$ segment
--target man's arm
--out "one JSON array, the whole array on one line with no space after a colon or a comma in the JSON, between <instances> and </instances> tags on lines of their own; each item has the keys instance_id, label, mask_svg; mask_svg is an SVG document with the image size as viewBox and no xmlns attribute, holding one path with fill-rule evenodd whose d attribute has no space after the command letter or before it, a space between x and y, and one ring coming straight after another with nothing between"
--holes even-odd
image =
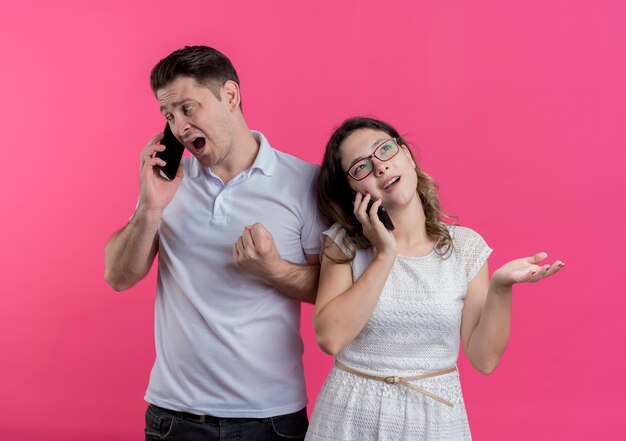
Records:
<instances>
[{"instance_id":1,"label":"man's arm","mask_svg":"<svg viewBox=\"0 0 626 441\"><path fill-rule=\"evenodd\" d=\"M128 224L117 232L110 238L105 247L105 280L115 291L121 291L130 288L146 276L151 267L158 250L157 229L161 218L160 213L146 213L139 209Z\"/></svg>"},{"instance_id":2,"label":"man's arm","mask_svg":"<svg viewBox=\"0 0 626 441\"><path fill-rule=\"evenodd\" d=\"M278 253L272 236L263 225L258 223L244 229L243 233L233 247L233 257L236 265L270 285L283 294L294 299L314 304L316 298L319 276L319 255L305 254L307 264L298 264L282 259Z\"/></svg>"},{"instance_id":3,"label":"man's arm","mask_svg":"<svg viewBox=\"0 0 626 441\"><path fill-rule=\"evenodd\" d=\"M307 264L302 265L283 260L278 264L274 273L266 277L265 281L276 288L281 293L297 300L309 303L315 303L317 292L320 268L319 259L318 255L305 254Z\"/></svg>"},{"instance_id":4,"label":"man's arm","mask_svg":"<svg viewBox=\"0 0 626 441\"><path fill-rule=\"evenodd\" d=\"M183 177L183 169L180 165L176 176L171 182L159 177L158 167L166 165L162 159L155 157L155 153L166 149L159 142L164 134L160 133L151 139L141 152L140 161L140 191L138 207L130 222L123 228L114 234L105 247L105 279L110 286L117 291L128 289L145 277L149 271L158 249L157 231L164 209L174 196Z\"/></svg>"}]
</instances>

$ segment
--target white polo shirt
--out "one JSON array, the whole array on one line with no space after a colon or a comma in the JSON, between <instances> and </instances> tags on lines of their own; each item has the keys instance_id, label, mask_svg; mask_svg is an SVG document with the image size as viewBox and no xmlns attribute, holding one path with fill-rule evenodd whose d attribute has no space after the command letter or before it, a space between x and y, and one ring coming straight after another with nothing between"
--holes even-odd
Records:
<instances>
[{"instance_id":1,"label":"white polo shirt","mask_svg":"<svg viewBox=\"0 0 626 441\"><path fill-rule=\"evenodd\" d=\"M318 216L313 187L318 167L272 148L261 133L251 131L261 146L253 166L225 184L207 168L203 168L195 157L183 158L184 178L173 199L164 211L159 231L158 285L155 306L155 328L156 358L145 400L156 405L174 410L223 417L244 417L261 418L295 412L307 404L302 362L303 345L300 334L300 304L237 268L232 258L232 247L247 225L261 222L272 235L281 258L296 263L305 264L305 254L318 254L321 247L320 234L324 229Z\"/></svg>"}]
</instances>

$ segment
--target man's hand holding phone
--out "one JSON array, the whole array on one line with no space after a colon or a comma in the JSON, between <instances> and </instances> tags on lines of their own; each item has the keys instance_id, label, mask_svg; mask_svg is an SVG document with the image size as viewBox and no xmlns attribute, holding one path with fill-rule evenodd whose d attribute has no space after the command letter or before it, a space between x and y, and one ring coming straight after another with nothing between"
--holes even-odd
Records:
<instances>
[{"instance_id":1,"label":"man's hand holding phone","mask_svg":"<svg viewBox=\"0 0 626 441\"><path fill-rule=\"evenodd\" d=\"M166 160L162 157L161 153L167 150L167 147L161 143L164 137L164 133L159 133L151 139L149 143L145 146L141 153L140 190L140 208L152 211L162 211L172 199L178 188L183 178L183 169L179 162L176 171L171 180L162 177L161 173L161 169L167 166Z\"/></svg>"},{"instance_id":2,"label":"man's hand holding phone","mask_svg":"<svg viewBox=\"0 0 626 441\"><path fill-rule=\"evenodd\" d=\"M166 123L160 144L166 148L156 152L156 157L162 159L165 164L159 165L160 169L159 171L161 176L165 179L170 180L174 180L176 177L185 147L177 138L170 129L169 123Z\"/></svg>"}]
</instances>

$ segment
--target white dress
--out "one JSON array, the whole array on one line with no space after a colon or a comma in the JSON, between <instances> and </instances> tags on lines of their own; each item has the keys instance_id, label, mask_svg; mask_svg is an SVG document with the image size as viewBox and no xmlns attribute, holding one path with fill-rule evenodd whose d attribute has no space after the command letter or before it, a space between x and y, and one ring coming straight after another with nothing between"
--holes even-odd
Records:
<instances>
[{"instance_id":1,"label":"white dress","mask_svg":"<svg viewBox=\"0 0 626 441\"><path fill-rule=\"evenodd\" d=\"M453 253L446 260L433 252L423 257L398 256L383 289L377 305L367 323L357 337L336 355L336 360L354 370L378 376L413 376L456 366L460 344L460 321L468 282L472 280L492 251L479 234L468 228L451 225L450 230L453 240ZM365 378L333 367L317 399L305 440L378 441L427 440L450 441L471 440L458 372L412 382L411 383L453 403L451 407L404 386ZM354 280L358 279L374 257L374 250L358 250L352 266ZM347 254L341 242L343 230L336 224L325 232Z\"/></svg>"}]
</instances>

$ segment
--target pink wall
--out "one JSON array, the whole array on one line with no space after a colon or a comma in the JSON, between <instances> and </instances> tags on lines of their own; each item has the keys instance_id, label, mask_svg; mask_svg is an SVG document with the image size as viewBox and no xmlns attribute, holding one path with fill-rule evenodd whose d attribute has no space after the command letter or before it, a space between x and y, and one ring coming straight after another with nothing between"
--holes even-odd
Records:
<instances>
[{"instance_id":1,"label":"pink wall","mask_svg":"<svg viewBox=\"0 0 626 441\"><path fill-rule=\"evenodd\" d=\"M567 263L566 270L550 281L516 289L511 343L496 373L486 378L475 372L462 357L460 364L471 427L476 440L622 440L626 435L623 403L626 361L623 271L625 197L626 38L624 2L618 0L497 2L483 1L316 1L302 7L301 2L205 1L157 2L153 1L61 2L10 0L0 6L0 81L2 146L0 255L3 303L0 309L0 438L8 440L141 440L145 388L154 354L152 335L154 273L128 293L116 294L103 281L103 244L126 220L136 204L139 150L164 123L148 86L149 70L157 60L185 44L209 44L229 54L241 74L245 113L251 127L262 129L275 146L314 162L320 161L324 142L335 125L352 114L373 114L393 122L414 142L423 166L440 182L444 207L482 234L494 249L492 269L510 258L545 250ZM313 401L332 362L315 345L307 307L303 324L310 396Z\"/></svg>"}]
</instances>

